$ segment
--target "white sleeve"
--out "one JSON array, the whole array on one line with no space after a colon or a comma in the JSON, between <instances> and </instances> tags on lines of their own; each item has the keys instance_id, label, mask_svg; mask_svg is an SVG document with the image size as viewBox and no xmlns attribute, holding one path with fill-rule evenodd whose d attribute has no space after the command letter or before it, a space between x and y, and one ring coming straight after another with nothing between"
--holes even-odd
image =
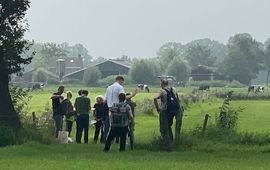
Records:
<instances>
[{"instance_id":1,"label":"white sleeve","mask_svg":"<svg viewBox=\"0 0 270 170\"><path fill-rule=\"evenodd\" d=\"M119 88L119 95L121 93L125 93L124 89L121 85L121 88Z\"/></svg>"}]
</instances>

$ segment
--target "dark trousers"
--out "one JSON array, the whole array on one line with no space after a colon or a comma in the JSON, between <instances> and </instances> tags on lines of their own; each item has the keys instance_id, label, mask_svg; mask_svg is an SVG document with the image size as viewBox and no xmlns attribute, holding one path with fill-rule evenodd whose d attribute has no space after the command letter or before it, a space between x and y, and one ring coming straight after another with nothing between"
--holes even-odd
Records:
<instances>
[{"instance_id":1,"label":"dark trousers","mask_svg":"<svg viewBox=\"0 0 270 170\"><path fill-rule=\"evenodd\" d=\"M104 123L103 126L103 130L104 134L103 135L103 142L105 143L109 132L110 126L110 121L108 116L106 116L103 123Z\"/></svg>"},{"instance_id":2,"label":"dark trousers","mask_svg":"<svg viewBox=\"0 0 270 170\"><path fill-rule=\"evenodd\" d=\"M95 127L94 142L98 142L97 141L101 130L101 134L100 141L102 144L103 140L103 134L104 136L103 129L103 125L102 121L98 121L97 123L96 121Z\"/></svg>"},{"instance_id":3,"label":"dark trousers","mask_svg":"<svg viewBox=\"0 0 270 170\"><path fill-rule=\"evenodd\" d=\"M55 136L57 139L59 131L63 130L62 129L63 123L63 116L61 115L53 115L53 118L55 122Z\"/></svg>"},{"instance_id":4,"label":"dark trousers","mask_svg":"<svg viewBox=\"0 0 270 170\"><path fill-rule=\"evenodd\" d=\"M68 137L72 136L71 135L72 128L73 124L73 121L66 120L66 131L68 131Z\"/></svg>"},{"instance_id":5,"label":"dark trousers","mask_svg":"<svg viewBox=\"0 0 270 170\"><path fill-rule=\"evenodd\" d=\"M127 125L126 127L111 127L106 141L104 151L109 151L110 149L111 144L114 138L114 137L119 136L120 136L120 149L118 150L123 151L125 150L126 140L126 138L128 130L128 129Z\"/></svg>"},{"instance_id":6,"label":"dark trousers","mask_svg":"<svg viewBox=\"0 0 270 170\"><path fill-rule=\"evenodd\" d=\"M77 143L81 143L82 132L84 131L84 143L88 143L88 139L89 123L89 115L87 114L82 114L77 117L76 125L77 123L76 134L76 141Z\"/></svg>"},{"instance_id":7,"label":"dark trousers","mask_svg":"<svg viewBox=\"0 0 270 170\"><path fill-rule=\"evenodd\" d=\"M128 129L128 136L130 140L130 147L132 151L134 148L134 143L135 139L134 134L134 128L132 124L130 122Z\"/></svg>"}]
</instances>

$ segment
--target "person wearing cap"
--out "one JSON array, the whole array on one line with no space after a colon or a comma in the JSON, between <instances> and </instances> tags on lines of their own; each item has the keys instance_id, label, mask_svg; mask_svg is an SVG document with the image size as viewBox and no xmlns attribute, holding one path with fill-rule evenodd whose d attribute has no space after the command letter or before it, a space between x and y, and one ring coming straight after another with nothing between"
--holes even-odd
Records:
<instances>
[{"instance_id":1,"label":"person wearing cap","mask_svg":"<svg viewBox=\"0 0 270 170\"><path fill-rule=\"evenodd\" d=\"M60 86L59 85L58 90L55 94L54 92L51 98L52 102L52 105L53 117L55 124L55 136L57 139L59 131L63 130L62 129L63 122L63 118L65 113L63 113L61 108L61 104L64 98L62 95L64 91L64 86Z\"/></svg>"}]
</instances>

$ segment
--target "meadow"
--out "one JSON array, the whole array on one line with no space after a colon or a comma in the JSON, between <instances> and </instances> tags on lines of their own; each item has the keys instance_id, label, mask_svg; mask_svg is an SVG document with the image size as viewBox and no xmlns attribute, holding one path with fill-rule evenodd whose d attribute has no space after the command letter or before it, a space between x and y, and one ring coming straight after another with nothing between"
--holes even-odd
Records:
<instances>
[{"instance_id":1,"label":"meadow","mask_svg":"<svg viewBox=\"0 0 270 170\"><path fill-rule=\"evenodd\" d=\"M214 140L203 137L193 137L192 132L202 126L203 120L206 113L210 115L209 125L214 124L216 115L219 113L219 108L224 100L213 97L206 100L190 105L185 111L183 119L183 132L181 137L182 141L180 145L176 147L174 152L169 153L159 150L153 141L159 136L158 115L144 115L137 112L135 133L137 146L134 151L130 151L128 147L125 153L118 153L118 146L114 144L110 153L102 153L103 145L90 143L86 145L78 145L73 143L66 145L57 144L45 145L32 142L17 146L12 146L0 148L0 169L270 169L270 145L267 143L256 143L252 144L248 143L227 142L227 140ZM266 135L266 139L270 131L270 126L269 122L270 118L270 105L268 100L248 100L234 101L231 102L232 107L236 108L240 106L245 108L243 112L239 114L239 118L237 128L239 134L248 132L260 138L262 134ZM29 112L35 111L37 114L41 114L47 104L50 106L50 97L57 87L47 87L40 91L31 92L32 97L28 107ZM150 93L146 93L140 92L134 99L137 103L146 98L152 99L159 90L158 88L152 88ZM98 88L88 88L93 106L96 95L104 95L106 88L100 87ZM246 88L234 89L217 88L212 91L225 91L233 90L242 93L246 93ZM75 98L79 89L87 87L73 86L66 86L66 90L72 90ZM183 94L190 93L193 88L179 88L178 93ZM90 141L93 141L93 127L90 128ZM126 87L126 91L132 91L134 87ZM246 136L239 136L246 140ZM268 93L269 89L265 92Z\"/></svg>"}]
</instances>

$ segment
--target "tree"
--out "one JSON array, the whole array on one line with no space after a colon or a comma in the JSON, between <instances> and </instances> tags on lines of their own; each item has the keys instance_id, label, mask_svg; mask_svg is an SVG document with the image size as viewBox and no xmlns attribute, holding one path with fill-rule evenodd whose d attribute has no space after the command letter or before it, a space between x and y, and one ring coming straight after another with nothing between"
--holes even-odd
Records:
<instances>
[{"instance_id":1,"label":"tree","mask_svg":"<svg viewBox=\"0 0 270 170\"><path fill-rule=\"evenodd\" d=\"M187 79L188 75L188 69L185 63L179 59L177 58L175 58L169 65L168 69L167 70L167 75L176 77L177 81L185 81Z\"/></svg>"},{"instance_id":2,"label":"tree","mask_svg":"<svg viewBox=\"0 0 270 170\"><path fill-rule=\"evenodd\" d=\"M29 42L24 39L24 34L27 29L27 25L24 20L27 10L30 6L30 0L2 0L0 3L0 93L0 99L1 103L0 112L0 124L5 125L11 127L15 129L20 129L21 125L18 114L14 108L9 90L9 75L22 72L22 64L30 64L32 57L21 58L21 54L29 48Z\"/></svg>"},{"instance_id":3,"label":"tree","mask_svg":"<svg viewBox=\"0 0 270 170\"><path fill-rule=\"evenodd\" d=\"M242 83L247 85L250 84L252 79L257 77L258 72L263 68L263 51L261 45L256 40L252 38L252 36L246 33L242 34L237 34L229 39L228 45L228 55L224 60L223 64L222 64L220 69L222 73L228 76L232 79L237 80Z\"/></svg>"},{"instance_id":4,"label":"tree","mask_svg":"<svg viewBox=\"0 0 270 170\"><path fill-rule=\"evenodd\" d=\"M195 44L191 46L186 50L184 55L186 60L187 60L190 66L195 67L199 65L209 66L213 66L214 65L216 61L216 57L212 56L212 54L210 48L203 46L199 44Z\"/></svg>"},{"instance_id":5,"label":"tree","mask_svg":"<svg viewBox=\"0 0 270 170\"><path fill-rule=\"evenodd\" d=\"M42 56L42 58L45 62L45 66L47 66L49 62L50 59L58 60L56 59L61 58L66 58L67 56L68 51L67 50L62 48L60 44L52 43L45 43L45 45L44 43L40 52Z\"/></svg>"},{"instance_id":6,"label":"tree","mask_svg":"<svg viewBox=\"0 0 270 170\"><path fill-rule=\"evenodd\" d=\"M264 58L264 63L266 71L267 71L266 84L268 87L269 82L270 66L270 39L268 39L265 43Z\"/></svg>"},{"instance_id":7,"label":"tree","mask_svg":"<svg viewBox=\"0 0 270 170\"><path fill-rule=\"evenodd\" d=\"M160 60L160 64L163 70L167 68L170 62L175 58L180 58L181 56L184 52L184 46L182 44L173 42L169 42L161 46L157 52L157 56L159 59Z\"/></svg>"},{"instance_id":8,"label":"tree","mask_svg":"<svg viewBox=\"0 0 270 170\"><path fill-rule=\"evenodd\" d=\"M96 85L98 81L102 76L102 74L98 68L96 67L91 67L87 69L86 69L84 73L83 80L86 85Z\"/></svg>"},{"instance_id":9,"label":"tree","mask_svg":"<svg viewBox=\"0 0 270 170\"><path fill-rule=\"evenodd\" d=\"M155 69L153 63L146 59L143 59L135 61L130 71L130 75L133 82L134 81L135 83L152 84L153 84L157 75L155 75Z\"/></svg>"}]
</instances>

